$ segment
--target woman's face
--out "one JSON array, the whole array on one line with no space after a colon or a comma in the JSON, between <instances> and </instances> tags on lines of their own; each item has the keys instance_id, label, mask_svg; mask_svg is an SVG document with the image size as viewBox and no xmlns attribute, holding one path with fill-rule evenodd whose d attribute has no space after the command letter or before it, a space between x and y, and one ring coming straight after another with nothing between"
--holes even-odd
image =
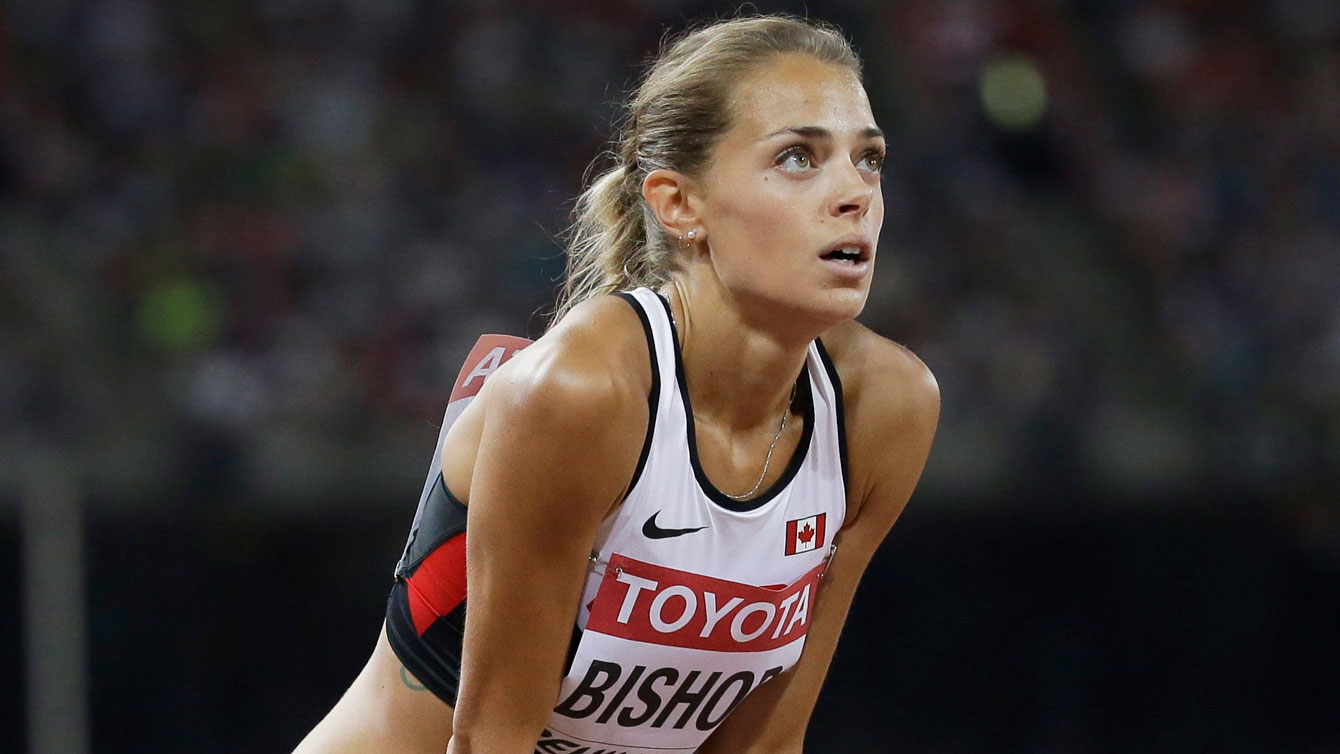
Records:
<instances>
[{"instance_id":1,"label":"woman's face","mask_svg":"<svg viewBox=\"0 0 1340 754\"><path fill-rule=\"evenodd\" d=\"M806 319L834 323L856 316L865 303L884 211L880 183L886 143L875 123L865 91L853 72L803 55L784 55L764 64L736 84L733 102L734 123L718 144L701 179L701 219L712 264L721 283L743 304L764 304L768 312L788 311Z\"/></svg>"}]
</instances>

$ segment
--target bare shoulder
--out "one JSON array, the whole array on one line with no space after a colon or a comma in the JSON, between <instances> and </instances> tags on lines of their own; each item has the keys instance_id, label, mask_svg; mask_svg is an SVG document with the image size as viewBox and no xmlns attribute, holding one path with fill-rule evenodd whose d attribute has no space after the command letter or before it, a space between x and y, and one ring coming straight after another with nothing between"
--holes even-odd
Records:
<instances>
[{"instance_id":1,"label":"bare shoulder","mask_svg":"<svg viewBox=\"0 0 1340 754\"><path fill-rule=\"evenodd\" d=\"M625 416L628 408L644 407L652 379L645 337L639 317L628 303L614 296L600 296L578 304L558 324L500 368L483 389L489 412L523 412L530 420L543 419L567 426L597 424L609 429L611 420ZM629 418L637 424L636 411Z\"/></svg>"},{"instance_id":2,"label":"bare shoulder","mask_svg":"<svg viewBox=\"0 0 1340 754\"><path fill-rule=\"evenodd\" d=\"M583 464L583 468L609 470L609 478L586 479L592 493L599 497L626 470L630 479L637 454L627 464L628 446L640 451L648 416L647 399L652 379L645 337L639 317L628 303L610 295L579 304L556 326L489 375L478 396L464 411L444 439L441 458L444 481L462 500L473 503L477 471L484 465L501 463L499 452L515 450L526 456L525 463L506 465L578 481L560 472L565 466L600 457L600 464ZM501 439L501 443L484 443L486 436Z\"/></svg>"},{"instance_id":3,"label":"bare shoulder","mask_svg":"<svg viewBox=\"0 0 1340 754\"><path fill-rule=\"evenodd\" d=\"M842 382L850 458L853 505L859 506L872 499L882 500L874 505L893 506L900 511L920 475L938 423L941 399L938 385L929 368L909 349L853 321L834 327L821 337Z\"/></svg>"},{"instance_id":4,"label":"bare shoulder","mask_svg":"<svg viewBox=\"0 0 1340 754\"><path fill-rule=\"evenodd\" d=\"M822 340L832 359L842 381L849 422L873 423L885 425L891 421L899 425L932 423L931 429L938 418L940 399L938 384L930 370L911 350L853 321L838 326L825 333Z\"/></svg>"}]
</instances>

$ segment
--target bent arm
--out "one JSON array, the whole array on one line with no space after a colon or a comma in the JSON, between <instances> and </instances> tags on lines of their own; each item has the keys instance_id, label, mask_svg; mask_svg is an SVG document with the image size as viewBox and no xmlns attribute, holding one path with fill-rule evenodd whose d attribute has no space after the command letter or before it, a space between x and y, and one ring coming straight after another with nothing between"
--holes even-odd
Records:
<instances>
[{"instance_id":1,"label":"bent arm","mask_svg":"<svg viewBox=\"0 0 1340 754\"><path fill-rule=\"evenodd\" d=\"M837 550L822 583L802 655L796 666L752 692L702 747L701 754L798 754L859 581L875 552L906 505L924 467L939 416L939 392L928 370L900 348L895 360L906 379L892 380L893 390L882 386L883 393L867 390L850 414L851 447L862 449L852 456L852 489L848 490L850 516L835 540Z\"/></svg>"},{"instance_id":2,"label":"bent arm","mask_svg":"<svg viewBox=\"0 0 1340 754\"><path fill-rule=\"evenodd\" d=\"M461 682L448 754L530 754L553 707L583 585L588 556L600 521L618 500L637 461L646 421L646 397L632 379L613 374L605 358L578 343L561 349L532 347L493 377L469 496L467 538L467 604Z\"/></svg>"}]
</instances>

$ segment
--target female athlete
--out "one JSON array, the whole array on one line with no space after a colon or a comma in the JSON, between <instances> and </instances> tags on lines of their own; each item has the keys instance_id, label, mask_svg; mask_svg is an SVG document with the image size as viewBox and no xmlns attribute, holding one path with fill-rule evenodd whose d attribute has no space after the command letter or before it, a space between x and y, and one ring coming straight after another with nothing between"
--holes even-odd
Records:
<instances>
[{"instance_id":1,"label":"female athlete","mask_svg":"<svg viewBox=\"0 0 1340 754\"><path fill-rule=\"evenodd\" d=\"M448 419L373 655L353 685L297 751L526 754L545 752L774 754L798 751L860 576L911 494L923 467L938 418L939 392L929 370L908 351L853 322L867 298L883 216L880 180L885 147L861 81L859 59L836 30L804 20L767 16L716 22L669 43L629 102L613 166L582 195L570 243L568 283L551 329L500 366L506 347L462 372L477 394Z\"/></svg>"}]
</instances>

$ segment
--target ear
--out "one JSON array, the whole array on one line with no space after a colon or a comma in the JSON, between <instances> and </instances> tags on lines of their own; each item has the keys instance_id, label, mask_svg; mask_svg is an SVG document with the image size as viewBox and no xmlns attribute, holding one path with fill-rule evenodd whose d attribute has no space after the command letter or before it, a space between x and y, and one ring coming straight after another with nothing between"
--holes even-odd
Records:
<instances>
[{"instance_id":1,"label":"ear","mask_svg":"<svg viewBox=\"0 0 1340 754\"><path fill-rule=\"evenodd\" d=\"M642 184L642 196L667 233L674 239L686 236L690 231L694 231L699 242L704 239L705 230L702 226L698 208L696 186L693 180L683 173L666 169L657 169L648 173Z\"/></svg>"}]
</instances>

